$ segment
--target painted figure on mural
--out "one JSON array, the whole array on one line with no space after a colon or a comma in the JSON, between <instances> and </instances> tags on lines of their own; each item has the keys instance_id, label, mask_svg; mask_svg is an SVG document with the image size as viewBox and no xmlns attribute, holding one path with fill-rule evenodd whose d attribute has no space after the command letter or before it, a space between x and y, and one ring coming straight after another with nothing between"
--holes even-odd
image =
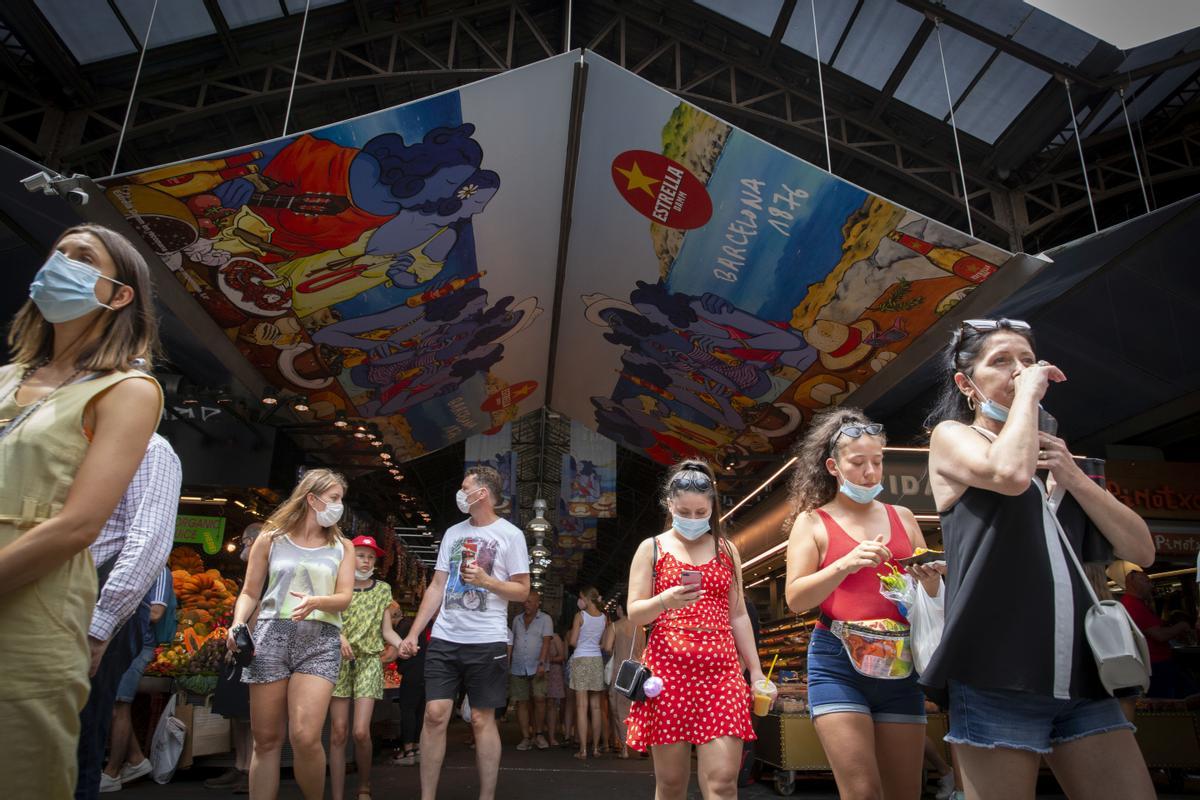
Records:
<instances>
[{"instance_id":1,"label":"painted figure on mural","mask_svg":"<svg viewBox=\"0 0 1200 800\"><path fill-rule=\"evenodd\" d=\"M438 325L418 339L409 339L400 347L385 343L388 350L398 350L385 355L383 346L372 347L372 355L349 369L349 378L357 387L376 390L372 399L360 404L360 410L369 417L394 414L432 398L442 396L456 390L463 381L483 373L500 361L504 352L503 342L525 328L538 314L536 302L510 308L513 298L509 296L486 308L482 307ZM376 314L382 326L391 327L388 314L395 309ZM325 328L313 336L318 342L324 334ZM352 322L359 325L361 318Z\"/></svg>"},{"instance_id":2,"label":"painted figure on mural","mask_svg":"<svg viewBox=\"0 0 1200 800\"><path fill-rule=\"evenodd\" d=\"M256 149L252 175L234 177L211 189L226 209L250 208L274 229L271 243L299 256L348 246L367 231L376 229L404 211L445 215L459 190L482 163L482 148L472 137L474 126L467 124L453 128L441 127L429 131L419 143L406 144L401 136L392 132L374 137L359 150L308 134L262 145ZM294 208L297 196L307 196L311 202L301 211ZM317 208L317 197L329 197L328 209Z\"/></svg>"}]
</instances>

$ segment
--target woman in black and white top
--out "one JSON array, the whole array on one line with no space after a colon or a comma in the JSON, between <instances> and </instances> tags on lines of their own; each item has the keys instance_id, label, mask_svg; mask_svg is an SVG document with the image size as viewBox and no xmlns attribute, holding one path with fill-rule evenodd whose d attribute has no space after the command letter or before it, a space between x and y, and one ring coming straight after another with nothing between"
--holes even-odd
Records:
<instances>
[{"instance_id":1,"label":"woman in black and white top","mask_svg":"<svg viewBox=\"0 0 1200 800\"><path fill-rule=\"evenodd\" d=\"M1114 557L1148 565L1155 556L1146 523L1082 472L1062 439L1038 429L1040 404L1049 384L1067 380L1061 369L1036 358L1031 326L1018 320L966 320L951 341L941 401L931 417L930 482L941 520L948 562L945 630L940 647L920 681L936 693L949 690L950 735L968 798L1033 798L1040 761L1043 755L1069 797L1151 798L1155 793L1138 747L1116 701L1102 687L1082 629L1089 597L1056 532L1043 525L1043 485L1034 479L1038 470L1048 470L1050 488L1066 490L1057 513L1077 554L1086 562Z\"/></svg>"}]
</instances>

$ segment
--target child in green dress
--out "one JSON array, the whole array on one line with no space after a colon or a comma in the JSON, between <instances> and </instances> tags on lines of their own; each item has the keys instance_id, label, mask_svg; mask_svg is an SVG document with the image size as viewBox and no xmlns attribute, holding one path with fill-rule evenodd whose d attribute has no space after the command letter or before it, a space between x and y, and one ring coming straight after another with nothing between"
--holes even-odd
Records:
<instances>
[{"instance_id":1,"label":"child in green dress","mask_svg":"<svg viewBox=\"0 0 1200 800\"><path fill-rule=\"evenodd\" d=\"M390 608L392 598L389 586L373 577L376 561L383 553L372 536L359 536L352 541L355 551L355 579L353 600L342 616L343 624L341 638L342 664L330 708L331 731L329 759L333 800L343 800L345 787L346 744L350 726L350 708L353 700L353 733L359 780L357 799L370 798L370 770L373 756L370 728L374 705L383 695L383 670L380 656L386 642L398 651L401 641L393 628Z\"/></svg>"}]
</instances>

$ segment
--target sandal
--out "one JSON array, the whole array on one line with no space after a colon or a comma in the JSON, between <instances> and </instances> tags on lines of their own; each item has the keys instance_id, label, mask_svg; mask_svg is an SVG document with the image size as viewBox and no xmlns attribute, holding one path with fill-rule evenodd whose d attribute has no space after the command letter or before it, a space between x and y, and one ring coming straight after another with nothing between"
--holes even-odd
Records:
<instances>
[{"instance_id":1,"label":"sandal","mask_svg":"<svg viewBox=\"0 0 1200 800\"><path fill-rule=\"evenodd\" d=\"M588 757L586 751L578 751L573 754L573 757L577 759L577 760L586 761Z\"/></svg>"}]
</instances>

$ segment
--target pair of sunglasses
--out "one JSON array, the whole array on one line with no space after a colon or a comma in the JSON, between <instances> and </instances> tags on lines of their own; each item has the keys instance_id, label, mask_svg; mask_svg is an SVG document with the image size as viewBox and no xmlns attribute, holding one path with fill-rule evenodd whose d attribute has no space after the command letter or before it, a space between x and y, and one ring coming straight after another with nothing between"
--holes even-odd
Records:
<instances>
[{"instance_id":1,"label":"pair of sunglasses","mask_svg":"<svg viewBox=\"0 0 1200 800\"><path fill-rule=\"evenodd\" d=\"M705 473L692 469L683 469L673 477L669 486L673 489L681 489L686 491L707 492L711 491L713 486L711 479Z\"/></svg>"},{"instance_id":2,"label":"pair of sunglasses","mask_svg":"<svg viewBox=\"0 0 1200 800\"><path fill-rule=\"evenodd\" d=\"M855 439L859 438L865 434L873 436L878 436L883 433L884 427L881 423L871 423L866 425L850 424L841 426L830 441L831 450L840 437L844 435L850 438Z\"/></svg>"},{"instance_id":3,"label":"pair of sunglasses","mask_svg":"<svg viewBox=\"0 0 1200 800\"><path fill-rule=\"evenodd\" d=\"M963 320L960 324L959 335L955 344L954 357L956 363L967 331L971 330L978 334L994 332L1001 329L1026 332L1030 332L1032 328L1028 322L1021 320L1000 318L1002 319L973 319Z\"/></svg>"}]
</instances>

